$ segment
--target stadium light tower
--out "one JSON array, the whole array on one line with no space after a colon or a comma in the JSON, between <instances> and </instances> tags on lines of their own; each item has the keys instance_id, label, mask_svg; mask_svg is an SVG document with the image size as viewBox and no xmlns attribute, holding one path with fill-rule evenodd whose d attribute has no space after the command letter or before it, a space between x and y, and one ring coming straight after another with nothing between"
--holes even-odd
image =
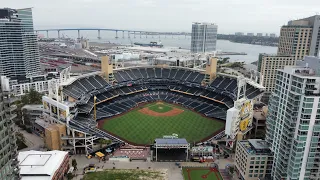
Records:
<instances>
[{"instance_id":1,"label":"stadium light tower","mask_svg":"<svg viewBox=\"0 0 320 180\"><path fill-rule=\"evenodd\" d=\"M96 115L96 96L94 96L94 121L96 121L97 120Z\"/></svg>"}]
</instances>

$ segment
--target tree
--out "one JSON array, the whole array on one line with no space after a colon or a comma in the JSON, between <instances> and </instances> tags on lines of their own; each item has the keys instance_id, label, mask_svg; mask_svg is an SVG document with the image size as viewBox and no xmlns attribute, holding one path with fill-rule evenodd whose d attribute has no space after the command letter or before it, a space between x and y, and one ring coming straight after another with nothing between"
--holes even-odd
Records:
<instances>
[{"instance_id":1,"label":"tree","mask_svg":"<svg viewBox=\"0 0 320 180\"><path fill-rule=\"evenodd\" d=\"M222 60L218 60L217 64L224 64L229 63L229 59L231 58L228 57L223 58Z\"/></svg>"},{"instance_id":2,"label":"tree","mask_svg":"<svg viewBox=\"0 0 320 180\"><path fill-rule=\"evenodd\" d=\"M22 95L21 102L23 105L30 104L41 104L42 102L42 94L38 92L33 89L30 89L29 93L28 91L23 97Z\"/></svg>"},{"instance_id":3,"label":"tree","mask_svg":"<svg viewBox=\"0 0 320 180\"><path fill-rule=\"evenodd\" d=\"M68 173L67 176L67 178L68 180L72 180L74 176L72 173Z\"/></svg>"},{"instance_id":4,"label":"tree","mask_svg":"<svg viewBox=\"0 0 320 180\"><path fill-rule=\"evenodd\" d=\"M76 159L72 159L72 165L74 168L74 170L78 170L77 167L77 163Z\"/></svg>"},{"instance_id":5,"label":"tree","mask_svg":"<svg viewBox=\"0 0 320 180\"><path fill-rule=\"evenodd\" d=\"M19 132L16 132L16 138L20 140L21 142L25 143L25 138L23 134Z\"/></svg>"},{"instance_id":6,"label":"tree","mask_svg":"<svg viewBox=\"0 0 320 180\"><path fill-rule=\"evenodd\" d=\"M101 139L99 139L99 141L100 147L101 149L104 144L107 145L111 144L113 142L111 140Z\"/></svg>"},{"instance_id":7,"label":"tree","mask_svg":"<svg viewBox=\"0 0 320 180\"><path fill-rule=\"evenodd\" d=\"M33 89L30 90L30 91L25 94L25 95L21 97L21 100L16 102L15 104L17 105L17 113L16 124L19 125L21 125L18 127L24 128L22 129L26 130L26 126L21 126L22 125L21 121L22 117L22 112L21 110L24 105L29 104L42 104L42 94L38 92ZM28 117L25 112L24 115L25 113L24 120L25 125L30 126L31 124L29 117Z\"/></svg>"}]
</instances>

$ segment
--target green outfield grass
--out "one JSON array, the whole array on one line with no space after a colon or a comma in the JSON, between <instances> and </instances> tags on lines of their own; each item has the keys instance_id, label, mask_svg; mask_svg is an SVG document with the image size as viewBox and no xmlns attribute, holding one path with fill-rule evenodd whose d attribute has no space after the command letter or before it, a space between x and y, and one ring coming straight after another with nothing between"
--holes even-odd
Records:
<instances>
[{"instance_id":1,"label":"green outfield grass","mask_svg":"<svg viewBox=\"0 0 320 180\"><path fill-rule=\"evenodd\" d=\"M162 180L166 179L161 175L161 173L156 171L138 170L104 170L106 171L95 172L89 173L84 175L84 180L139 180L143 179L148 180Z\"/></svg>"},{"instance_id":2,"label":"green outfield grass","mask_svg":"<svg viewBox=\"0 0 320 180\"><path fill-rule=\"evenodd\" d=\"M205 179L216 180L224 180L219 172L209 168L202 167L196 168L198 167L191 168L193 167L187 168L183 168L183 174L184 180L201 180Z\"/></svg>"},{"instance_id":3,"label":"green outfield grass","mask_svg":"<svg viewBox=\"0 0 320 180\"><path fill-rule=\"evenodd\" d=\"M219 130L224 127L224 123L220 121L209 118L204 117L199 114L184 108L170 104L165 103L157 106L155 102L133 110L125 114L111 119L104 122L103 129L116 135L125 140L138 144L148 144L153 143L155 138L162 138L163 135L172 135L173 133L178 134L180 138L186 138L190 143L199 141L211 135ZM159 117L151 116L144 114L140 113L138 110L144 107L155 108L151 110L159 112L159 110L167 112L171 108L179 108L185 110L180 114L175 116L165 117ZM164 107L159 109L159 106Z\"/></svg>"}]
</instances>

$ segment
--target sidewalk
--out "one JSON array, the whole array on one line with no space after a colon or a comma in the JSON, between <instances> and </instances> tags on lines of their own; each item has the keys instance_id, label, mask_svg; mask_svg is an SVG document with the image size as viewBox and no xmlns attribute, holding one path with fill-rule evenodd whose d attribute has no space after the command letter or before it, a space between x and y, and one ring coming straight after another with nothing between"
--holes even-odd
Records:
<instances>
[{"instance_id":1,"label":"sidewalk","mask_svg":"<svg viewBox=\"0 0 320 180\"><path fill-rule=\"evenodd\" d=\"M15 126L15 130L21 133L25 138L25 144L29 147L19 150L20 151L36 150L40 150L43 146L44 148L44 140L40 137L36 135L29 133L26 131L17 126Z\"/></svg>"}]
</instances>

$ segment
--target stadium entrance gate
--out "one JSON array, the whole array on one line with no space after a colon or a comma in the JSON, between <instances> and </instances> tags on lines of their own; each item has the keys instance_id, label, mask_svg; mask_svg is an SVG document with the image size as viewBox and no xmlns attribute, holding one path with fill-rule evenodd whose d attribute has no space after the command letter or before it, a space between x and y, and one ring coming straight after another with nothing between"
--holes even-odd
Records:
<instances>
[{"instance_id":1,"label":"stadium entrance gate","mask_svg":"<svg viewBox=\"0 0 320 180\"><path fill-rule=\"evenodd\" d=\"M186 139L181 138L177 138L169 139L164 138L160 139L155 139L154 145L155 155L155 160L157 163L158 159L166 161L187 161L189 156L188 157L189 148L190 150L190 145L186 140ZM162 158L165 156L167 158Z\"/></svg>"}]
</instances>

